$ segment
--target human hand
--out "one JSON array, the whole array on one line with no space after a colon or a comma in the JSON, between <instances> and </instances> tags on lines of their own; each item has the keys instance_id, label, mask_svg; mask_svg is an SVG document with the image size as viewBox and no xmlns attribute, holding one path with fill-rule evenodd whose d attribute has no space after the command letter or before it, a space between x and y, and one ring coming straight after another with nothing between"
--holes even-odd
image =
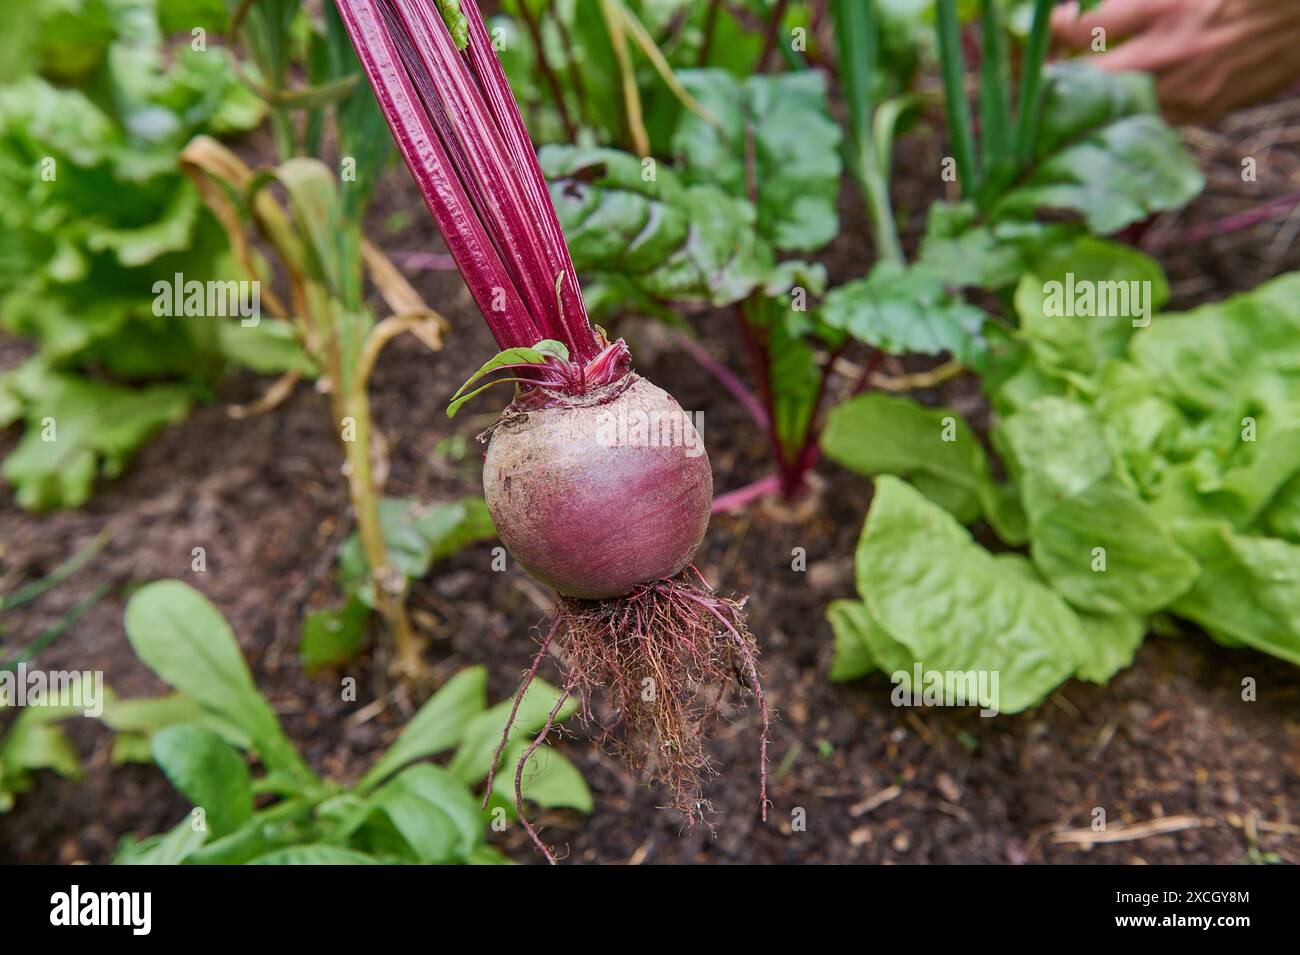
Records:
<instances>
[{"instance_id":1,"label":"human hand","mask_svg":"<svg viewBox=\"0 0 1300 955\"><path fill-rule=\"evenodd\" d=\"M1091 63L1110 72L1145 71L1155 75L1161 108L1173 123L1205 123L1237 107L1259 102L1300 78L1300 3L1295 0L1104 0L1098 8L1080 17L1077 2L1056 8L1050 24L1058 46L1073 51L1096 49L1094 40L1102 42L1105 52L1089 59Z\"/></svg>"}]
</instances>

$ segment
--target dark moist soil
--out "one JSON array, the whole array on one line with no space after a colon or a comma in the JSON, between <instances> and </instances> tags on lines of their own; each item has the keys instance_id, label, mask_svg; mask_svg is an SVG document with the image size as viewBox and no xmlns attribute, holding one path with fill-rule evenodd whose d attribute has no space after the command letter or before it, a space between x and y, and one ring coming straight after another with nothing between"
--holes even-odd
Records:
<instances>
[{"instance_id":1,"label":"dark moist soil","mask_svg":"<svg viewBox=\"0 0 1300 955\"><path fill-rule=\"evenodd\" d=\"M852 552L870 497L870 483L824 463L815 506L788 510L764 504L715 518L698 565L720 589L748 593L769 702L779 713L771 749L770 821L757 820L757 715L733 699L709 749L720 775L709 784L714 830L684 831L680 815L656 808L661 797L600 751L578 726L560 746L582 769L595 795L594 813L541 812L544 835L570 862L917 863L1234 862L1265 857L1300 863L1300 670L1258 653L1221 648L1199 634L1147 640L1132 667L1103 687L1070 681L1033 711L985 720L972 711L895 709L883 674L842 686L826 680L832 636L822 614L828 600L853 594ZM87 508L39 517L18 512L6 488L0 501L0 592L43 575L107 526L112 542L76 579L5 621L8 647L23 646L102 580L117 588L38 659L42 668L102 669L111 688L128 697L165 689L130 652L120 621L128 591L151 579L179 577L206 593L232 623L260 686L315 769L338 780L356 780L429 692L391 686L384 677L384 643L345 670L307 677L295 654L303 611L338 600L332 572L335 548L351 529L335 435L322 397L304 385L271 414L236 421L225 406L257 398L268 382L241 375L226 383L219 402L199 409L144 448L121 479L102 483ZM1150 245L1169 269L1177 308L1220 297L1300 264L1285 236L1296 216L1195 244L1179 242L1179 230L1259 205L1300 186L1295 134L1300 102L1290 100L1251 114L1255 125L1188 131L1212 183L1205 196L1179 215L1162 217L1133 239ZM436 356L406 338L386 350L373 381L375 416L390 444L389 494L440 502L480 490L477 432L490 422L494 403L486 398L449 423L445 400L494 347L457 274L426 271L413 276L419 290L452 321L451 349ZM152 766L110 767L110 734L96 721L76 719L66 725L87 766L80 782L42 773L0 824L0 862L106 862L123 836L155 834L179 820L189 807ZM411 594L412 617L428 639L431 687L466 665L486 664L493 700L510 695L534 651L550 598L518 569L492 573L490 545L481 543L439 564ZM625 321L639 369L703 417L718 491L762 477L768 460L760 435L723 389L678 351L659 327ZM387 177L370 232L388 249L435 250L443 248L405 171ZM855 192L844 189L845 233L824 257L836 282L864 273L872 257ZM1061 831L1089 829L1099 807L1112 828L1175 816L1189 829L1108 844L1078 845ZM899 176L897 200L910 238L934 193L932 177ZM718 313L698 321L704 342L735 368L744 363L730 316ZM947 402L978 420L988 417L975 381L961 378L922 399ZM898 169L936 169L939 143L919 134L907 139ZM538 861L519 827L489 837L516 860ZM1256 151L1260 181L1240 183L1242 142ZM438 446L455 434L472 442L461 460ZM357 677L358 702L340 702L341 677ZM207 571L191 571L192 548L206 548ZM1256 680L1258 702L1242 702L1244 678ZM796 546L807 551L807 572L791 570ZM12 342L0 358L18 360ZM0 453L17 438L0 435Z\"/></svg>"}]
</instances>

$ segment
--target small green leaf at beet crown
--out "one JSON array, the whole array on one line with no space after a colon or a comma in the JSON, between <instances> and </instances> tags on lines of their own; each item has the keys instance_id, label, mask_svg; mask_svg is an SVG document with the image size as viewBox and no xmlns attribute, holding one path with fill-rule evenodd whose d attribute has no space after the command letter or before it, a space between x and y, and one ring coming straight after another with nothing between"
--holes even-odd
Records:
<instances>
[{"instance_id":1,"label":"small green leaf at beet crown","mask_svg":"<svg viewBox=\"0 0 1300 955\"><path fill-rule=\"evenodd\" d=\"M483 364L454 394L447 410L448 418L453 417L462 405L491 386L508 382L517 382L525 380L514 376L492 381L466 394L467 389L479 379L496 370L517 368L527 365L541 365L553 358L566 363L569 357L568 349L562 342L546 338L530 347L516 347L503 350Z\"/></svg>"}]
</instances>

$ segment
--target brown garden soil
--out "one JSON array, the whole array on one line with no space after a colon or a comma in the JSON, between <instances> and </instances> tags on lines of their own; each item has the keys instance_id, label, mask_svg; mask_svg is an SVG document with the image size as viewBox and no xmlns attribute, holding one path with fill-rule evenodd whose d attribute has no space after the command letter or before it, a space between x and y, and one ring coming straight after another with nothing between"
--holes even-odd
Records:
<instances>
[{"instance_id":1,"label":"brown garden soil","mask_svg":"<svg viewBox=\"0 0 1300 955\"><path fill-rule=\"evenodd\" d=\"M792 510L763 505L715 518L698 566L721 590L748 593L769 703L780 713L773 732L769 823L757 819L757 713L734 698L711 744L713 829L683 830L682 819L574 725L559 746L582 768L594 794L594 813L540 813L545 836L569 861L586 863L807 862L941 863L1239 862L1263 853L1300 863L1300 670L1258 653L1221 648L1200 634L1149 638L1132 666L1103 687L1070 681L1034 710L985 720L972 711L894 708L885 675L837 686L826 679L832 637L822 614L828 600L853 594L852 552L871 495L870 482L823 463L815 506ZM313 766L336 780L356 780L433 688L465 665L485 664L494 701L512 693L548 614L549 596L518 569L492 573L489 543L474 546L439 564L410 594L414 620L428 640L429 687L403 688L385 680L384 642L342 671L306 676L295 652L304 611L337 601L333 553L352 528L339 471L340 454L322 396L303 384L272 413L236 421L226 405L258 398L268 382L241 374L226 382L219 401L199 409L144 448L120 479L102 484L86 508L43 516L24 514L0 491L0 592L45 574L105 527L112 541L84 572L7 623L7 646L22 646L103 580L116 588L39 658L43 668L102 669L111 688L128 697L165 689L132 655L121 624L129 590L151 579L180 577L204 592L230 620L262 689ZM1207 193L1183 213L1156 221L1141 236L1169 269L1178 308L1221 297L1300 264L1293 216L1207 241L1181 242L1181 231L1300 189L1300 99L1187 134L1211 180ZM372 389L377 420L391 447L387 494L440 502L479 491L479 458L472 436L491 420L491 399L447 421L446 398L494 348L457 274L425 271L412 277L421 292L450 318L452 347L437 356L404 338L384 353ZM189 807L153 766L111 767L109 732L94 720L66 724L87 766L80 782L43 773L0 823L0 862L108 862L122 836L156 834L182 817ZM630 338L639 369L703 416L718 490L729 490L763 475L766 458L761 436L725 392L655 327L628 320L617 330ZM442 246L404 169L387 177L371 233L388 249L437 250ZM844 189L845 233L824 257L836 282L865 272L871 253L855 192ZM1064 830L1088 830L1098 806L1112 827L1180 816L1184 830L1095 845L1072 843ZM700 334L716 355L741 368L741 345L728 314L699 316ZM965 377L920 398L950 403L977 420L988 417L976 381ZM934 187L900 176L898 207L913 238ZM938 144L919 133L907 140L899 169L937 169ZM538 860L518 827L489 837L518 861ZM455 433L472 440L462 460L438 448ZM1240 182L1240 156L1258 158L1259 182ZM341 677L357 677L359 700L340 702ZM206 548L207 572L191 572L191 548ZM807 549L807 572L790 568L795 546ZM1258 701L1241 700L1244 678L1256 680ZM0 364L17 361L16 345L0 343ZM0 436L0 454L17 439Z\"/></svg>"}]
</instances>

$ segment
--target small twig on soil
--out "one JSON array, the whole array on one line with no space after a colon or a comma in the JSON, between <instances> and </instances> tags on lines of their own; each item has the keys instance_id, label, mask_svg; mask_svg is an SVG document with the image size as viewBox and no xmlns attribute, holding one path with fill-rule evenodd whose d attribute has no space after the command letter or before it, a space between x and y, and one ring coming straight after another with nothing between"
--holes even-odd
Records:
<instances>
[{"instance_id":1,"label":"small twig on soil","mask_svg":"<svg viewBox=\"0 0 1300 955\"><path fill-rule=\"evenodd\" d=\"M864 382L863 388L867 386L888 392L898 393L935 387L961 374L966 369L957 361L948 361L929 370L900 376L892 376L874 372L870 366L865 367L841 357L835 359L834 367L836 372L854 380Z\"/></svg>"},{"instance_id":2,"label":"small twig on soil","mask_svg":"<svg viewBox=\"0 0 1300 955\"><path fill-rule=\"evenodd\" d=\"M237 420L266 413L278 407L291 395L295 387L302 377L301 372L291 371L282 375L256 400L250 403L229 405L226 410L229 417Z\"/></svg>"},{"instance_id":3,"label":"small twig on soil","mask_svg":"<svg viewBox=\"0 0 1300 955\"><path fill-rule=\"evenodd\" d=\"M514 585L543 615L550 616L555 610L555 604L551 597L550 593L533 582L531 578L524 576L520 576L514 581Z\"/></svg>"},{"instance_id":4,"label":"small twig on soil","mask_svg":"<svg viewBox=\"0 0 1300 955\"><path fill-rule=\"evenodd\" d=\"M627 860L626 865L633 866L642 865L654 847L655 843L653 839L649 839L640 845L630 858Z\"/></svg>"},{"instance_id":5,"label":"small twig on soil","mask_svg":"<svg viewBox=\"0 0 1300 955\"><path fill-rule=\"evenodd\" d=\"M1296 835L1300 835L1300 826L1282 823L1273 823L1265 821L1256 821L1256 828L1260 831L1275 834Z\"/></svg>"},{"instance_id":6,"label":"small twig on soil","mask_svg":"<svg viewBox=\"0 0 1300 955\"><path fill-rule=\"evenodd\" d=\"M1300 835L1300 825L1272 822L1259 819L1257 813L1251 812L1244 817L1237 813L1229 813L1226 817L1226 821L1229 826L1245 830L1252 826L1260 832L1287 835Z\"/></svg>"},{"instance_id":7,"label":"small twig on soil","mask_svg":"<svg viewBox=\"0 0 1300 955\"><path fill-rule=\"evenodd\" d=\"M387 696L381 696L357 711L348 716L345 720L345 725L352 727L363 725L380 714L387 708L389 701Z\"/></svg>"},{"instance_id":8,"label":"small twig on soil","mask_svg":"<svg viewBox=\"0 0 1300 955\"><path fill-rule=\"evenodd\" d=\"M1051 703L1059 708L1073 719L1078 719L1080 715L1078 708L1068 699L1063 692L1055 692L1050 698Z\"/></svg>"},{"instance_id":9,"label":"small twig on soil","mask_svg":"<svg viewBox=\"0 0 1300 955\"><path fill-rule=\"evenodd\" d=\"M1067 830L1053 833L1052 842L1084 846L1134 841L1152 836L1217 825L1216 819L1187 815L1180 815L1154 819L1126 827L1095 831L1089 828Z\"/></svg>"},{"instance_id":10,"label":"small twig on soil","mask_svg":"<svg viewBox=\"0 0 1300 955\"><path fill-rule=\"evenodd\" d=\"M909 710L905 715L905 718L914 731L921 737L928 746L933 747L937 741L935 735L921 718L913 710Z\"/></svg>"},{"instance_id":11,"label":"small twig on soil","mask_svg":"<svg viewBox=\"0 0 1300 955\"><path fill-rule=\"evenodd\" d=\"M1088 754L1089 761L1096 761L1109 745L1118 729L1120 722L1116 719L1112 719L1102 728L1094 745Z\"/></svg>"},{"instance_id":12,"label":"small twig on soil","mask_svg":"<svg viewBox=\"0 0 1300 955\"><path fill-rule=\"evenodd\" d=\"M901 786L894 784L868 797L862 801L850 807L848 811L850 817L857 818L868 813L897 798L902 792Z\"/></svg>"}]
</instances>

